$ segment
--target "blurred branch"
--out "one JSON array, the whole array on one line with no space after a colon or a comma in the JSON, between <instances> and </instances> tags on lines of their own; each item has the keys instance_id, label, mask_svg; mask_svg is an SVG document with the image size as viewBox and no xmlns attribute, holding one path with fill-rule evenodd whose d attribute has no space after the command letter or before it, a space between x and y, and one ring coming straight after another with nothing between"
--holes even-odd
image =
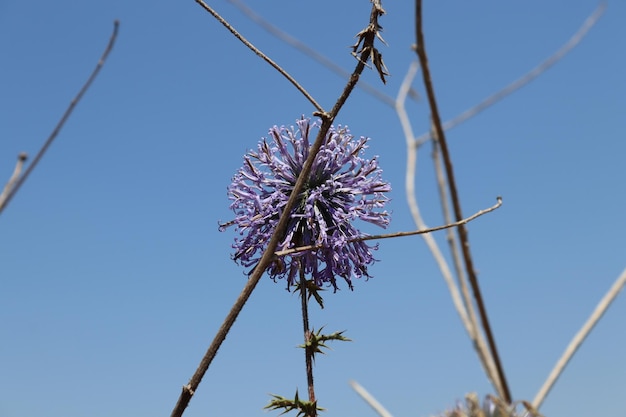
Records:
<instances>
[{"instance_id":1,"label":"blurred branch","mask_svg":"<svg viewBox=\"0 0 626 417\"><path fill-rule=\"evenodd\" d=\"M446 238L449 247L457 277L457 282L460 288L465 308L466 308L471 325L471 331L469 331L469 335L477 352L488 378L500 396L504 399L504 389L498 376L493 358L485 343L482 333L480 332L475 310L469 290L467 277L464 272L457 240L452 229L447 229ZM440 144L436 133L433 126L433 158L444 221L448 222L452 221L448 201L446 189L450 187L446 184L446 180L441 162L440 153Z\"/></svg>"},{"instance_id":2,"label":"blurred branch","mask_svg":"<svg viewBox=\"0 0 626 417\"><path fill-rule=\"evenodd\" d=\"M118 33L119 25L119 21L115 20L112 34L106 47L96 66L85 83L71 102L63 115L46 141L22 175L15 181L12 187L6 188L3 194L4 199L0 199L0 213L2 212L39 162L62 128L70 116L76 106L97 76L100 70L104 64L115 43Z\"/></svg>"},{"instance_id":3,"label":"blurred branch","mask_svg":"<svg viewBox=\"0 0 626 417\"><path fill-rule=\"evenodd\" d=\"M534 399L532 404L534 408L539 409L546 397L577 350L584 341L591 331L626 284L626 269L625 269L599 303L589 318L572 340L561 357L558 361Z\"/></svg>"},{"instance_id":4,"label":"blurred branch","mask_svg":"<svg viewBox=\"0 0 626 417\"><path fill-rule=\"evenodd\" d=\"M443 159L452 203L456 220L460 221L463 217L452 163L440 117L429 67L422 26L423 17L421 0L416 0L416 44L415 48L422 68L423 79L431 112L432 119L440 146ZM462 223L457 229L465 263L465 267L480 315L483 328L495 365L503 392L503 400L511 404L511 396L501 363L489 322L479 285L474 268L469 246L468 231Z\"/></svg>"},{"instance_id":5,"label":"blurred branch","mask_svg":"<svg viewBox=\"0 0 626 417\"><path fill-rule=\"evenodd\" d=\"M0 197L0 212L4 205L10 192L14 187L21 174L24 164L27 159L27 155L24 151L18 155L18 159L16 165L12 174L10 178L6 184Z\"/></svg>"},{"instance_id":6,"label":"blurred branch","mask_svg":"<svg viewBox=\"0 0 626 417\"><path fill-rule=\"evenodd\" d=\"M430 234L422 235L438 266L447 285L454 305L477 353L486 375L501 397L503 393L493 360L483 338L482 334L478 331L478 327L472 302L467 302L468 297L466 284L459 274L459 279L465 290L463 294L465 298L461 298L458 287L453 278L449 267L434 237ZM420 230L428 228L421 216L416 196L415 185L415 173L417 165L417 156L418 148L414 146L413 130L405 106L407 92L417 72L419 66L417 62L413 62L410 66L398 93L395 106L406 140L407 162L405 183L407 200L415 224Z\"/></svg>"},{"instance_id":7,"label":"blurred branch","mask_svg":"<svg viewBox=\"0 0 626 417\"><path fill-rule=\"evenodd\" d=\"M299 90L315 108L319 112L323 112L322 108L308 92L289 74L281 67L251 43L239 33L223 18L202 0L195 0L198 4L208 12L225 27L239 40L247 47L260 57L281 74Z\"/></svg>"},{"instance_id":8,"label":"blurred branch","mask_svg":"<svg viewBox=\"0 0 626 417\"><path fill-rule=\"evenodd\" d=\"M290 220L290 214L309 175L314 161L325 140L326 135L334 120L358 82L368 60L375 49L374 44L379 26L378 19L384 12L380 4L380 0L373 0L368 27L359 33L362 46L356 66L341 94L329 114L320 108L317 115L321 117L322 121L317 137L309 150L309 154L295 183L288 200L283 208L279 220L264 252L237 299L231 308L187 385L183 386L177 402L170 417L178 417L182 416L192 397L226 337L266 269L274 259L274 253L279 242L285 234ZM195 0L233 32L232 27L199 0Z\"/></svg>"},{"instance_id":9,"label":"blurred branch","mask_svg":"<svg viewBox=\"0 0 626 417\"><path fill-rule=\"evenodd\" d=\"M578 45L588 32L597 22L604 12L607 6L607 2L602 2L586 20L574 35L558 50L554 54L534 68L526 74L494 94L488 97L478 104L467 110L450 120L442 124L443 130L448 130L453 128L471 118L532 81L559 61L576 46ZM432 138L430 132L427 132L418 137L415 141L415 146L420 146Z\"/></svg>"},{"instance_id":10,"label":"blurred branch","mask_svg":"<svg viewBox=\"0 0 626 417\"><path fill-rule=\"evenodd\" d=\"M355 381L351 380L349 383L353 389L360 397L382 417L393 417L389 411L385 409L383 405L378 402L367 390Z\"/></svg>"},{"instance_id":11,"label":"blurred branch","mask_svg":"<svg viewBox=\"0 0 626 417\"><path fill-rule=\"evenodd\" d=\"M405 182L405 191L410 211L417 228L421 230L428 228L422 217L416 197L415 182L417 164L417 153L418 149L412 145L414 141L413 130L405 107L407 91L413 81L419 67L418 62L412 62L399 90L395 106L406 141L407 155ZM449 266L433 236L429 234L422 235L438 266L449 289L455 307L468 333L472 334L472 326L469 320L457 287L454 282Z\"/></svg>"},{"instance_id":12,"label":"blurred branch","mask_svg":"<svg viewBox=\"0 0 626 417\"><path fill-rule=\"evenodd\" d=\"M434 136L432 156L435 172L444 222L448 223L452 222L447 195L447 185L440 155L440 149L437 137L433 126L433 138ZM451 254L455 271L457 275L457 279L462 291L466 308L473 311L473 306L469 296L469 292L467 286L467 281L463 270L462 263L457 244L457 240L453 231L449 228L446 233L446 239ZM474 316L472 323L477 326L477 322Z\"/></svg>"}]
</instances>

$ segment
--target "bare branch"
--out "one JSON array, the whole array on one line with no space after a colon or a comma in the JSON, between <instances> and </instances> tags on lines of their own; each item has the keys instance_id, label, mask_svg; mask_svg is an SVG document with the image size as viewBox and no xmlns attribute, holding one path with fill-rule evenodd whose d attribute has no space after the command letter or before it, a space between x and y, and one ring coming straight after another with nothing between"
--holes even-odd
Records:
<instances>
[{"instance_id":1,"label":"bare branch","mask_svg":"<svg viewBox=\"0 0 626 417\"><path fill-rule=\"evenodd\" d=\"M106 47L96 66L85 83L71 102L63 115L46 141L33 160L29 165L22 176L17 180L6 196L4 201L0 201L0 213L2 212L39 162L49 147L57 136L76 106L97 76L113 47L117 37L119 26L119 21L115 20L112 34Z\"/></svg>"},{"instance_id":2,"label":"bare branch","mask_svg":"<svg viewBox=\"0 0 626 417\"><path fill-rule=\"evenodd\" d=\"M363 387L355 381L351 380L349 383L356 393L371 407L378 413L380 417L393 417L391 413L381 404Z\"/></svg>"},{"instance_id":3,"label":"bare branch","mask_svg":"<svg viewBox=\"0 0 626 417\"><path fill-rule=\"evenodd\" d=\"M281 67L251 43L238 32L230 24L208 5L202 0L195 0L198 4L208 12L223 25L239 40L247 47L260 57L280 73L300 91L315 108L319 112L323 112L322 108L308 92L289 74Z\"/></svg>"},{"instance_id":4,"label":"bare branch","mask_svg":"<svg viewBox=\"0 0 626 417\"><path fill-rule=\"evenodd\" d=\"M534 399L532 404L534 408L539 409L546 397L577 350L584 341L591 331L626 284L626 269L625 269L599 303L589 318L572 340L561 357L558 361Z\"/></svg>"},{"instance_id":5,"label":"bare branch","mask_svg":"<svg viewBox=\"0 0 626 417\"><path fill-rule=\"evenodd\" d=\"M12 174L10 178L6 184L0 197L0 212L4 205L10 192L14 188L15 184L19 178L23 168L24 164L27 159L27 155L24 151L18 155L18 159L16 165Z\"/></svg>"},{"instance_id":6,"label":"bare branch","mask_svg":"<svg viewBox=\"0 0 626 417\"><path fill-rule=\"evenodd\" d=\"M443 123L443 130L448 130L455 127L478 114L506 97L532 81L546 71L560 60L575 47L579 44L581 40L585 37L591 28L595 25L606 9L607 3L603 1L584 22L578 30L563 46L547 59L520 78L514 81L494 94L488 97L478 104L467 110L450 120ZM420 146L432 138L430 132L426 132L416 139L416 146Z\"/></svg>"},{"instance_id":7,"label":"bare branch","mask_svg":"<svg viewBox=\"0 0 626 417\"><path fill-rule=\"evenodd\" d=\"M429 67L422 27L422 0L416 0L416 50L422 70L423 78L431 111L432 119L441 149L451 198L456 220L461 221L463 217L450 154L448 148L440 117ZM465 267L474 295L481 319L482 324L496 368L504 394L503 398L507 403L511 404L511 396L495 343L475 272L471 255L467 230L462 223L457 229L465 263Z\"/></svg>"},{"instance_id":8,"label":"bare branch","mask_svg":"<svg viewBox=\"0 0 626 417\"><path fill-rule=\"evenodd\" d=\"M452 217L450 211L447 193L448 186L442 165L442 161L440 157L440 149L436 134L433 126L433 137L434 137L432 154L433 164L437 181L437 186L439 194L444 222L448 223L452 222ZM448 229L446 233L446 237L452 258L455 271L457 275L458 281L461 287L466 307L473 309L469 296L465 275L463 270L461 258L458 249L457 240L452 229Z\"/></svg>"}]
</instances>

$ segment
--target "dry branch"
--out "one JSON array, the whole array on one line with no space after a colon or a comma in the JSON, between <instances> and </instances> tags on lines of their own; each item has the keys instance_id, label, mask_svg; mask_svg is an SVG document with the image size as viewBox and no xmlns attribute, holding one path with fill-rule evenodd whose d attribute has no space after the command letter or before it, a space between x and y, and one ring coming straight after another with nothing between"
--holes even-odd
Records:
<instances>
[{"instance_id":1,"label":"dry branch","mask_svg":"<svg viewBox=\"0 0 626 417\"><path fill-rule=\"evenodd\" d=\"M539 409L548 394L573 356L584 341L591 331L626 284L626 269L625 269L599 303L596 308L567 347L562 356L558 361L534 399L532 404L534 408Z\"/></svg>"},{"instance_id":2,"label":"dry branch","mask_svg":"<svg viewBox=\"0 0 626 417\"><path fill-rule=\"evenodd\" d=\"M416 51L419 58L433 123L441 149L451 199L456 220L460 221L463 217L452 163L441 121L434 91L426 50L422 25L423 17L421 0L416 0ZM475 271L469 245L468 232L464 225L460 225L457 229L467 274L481 319L482 325L496 368L504 395L503 400L510 404L511 396L501 363L489 322L482 296Z\"/></svg>"},{"instance_id":3,"label":"dry branch","mask_svg":"<svg viewBox=\"0 0 626 417\"><path fill-rule=\"evenodd\" d=\"M604 12L607 6L606 2L602 2L584 22L575 34L560 48L551 56L524 75L469 109L442 124L444 132L455 127L480 113L529 83L542 74L559 61L575 47L576 47L589 31L597 22ZM431 133L427 132L417 138L414 145L418 147L432 138Z\"/></svg>"},{"instance_id":4,"label":"dry branch","mask_svg":"<svg viewBox=\"0 0 626 417\"><path fill-rule=\"evenodd\" d=\"M114 28L112 34L106 47L96 66L87 80L73 99L52 132L36 155L33 160L21 176L15 181L11 187L5 188L6 196L3 192L4 199L0 198L0 213L2 212L37 165L49 147L58 135L63 126L70 116L76 106L97 76L113 47L117 37L119 26L119 20L114 21Z\"/></svg>"}]
</instances>

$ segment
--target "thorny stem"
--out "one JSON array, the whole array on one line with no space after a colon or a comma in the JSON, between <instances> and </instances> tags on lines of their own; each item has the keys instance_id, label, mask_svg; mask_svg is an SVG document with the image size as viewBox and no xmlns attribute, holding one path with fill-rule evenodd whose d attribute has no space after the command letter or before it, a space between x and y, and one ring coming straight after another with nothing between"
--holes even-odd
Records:
<instances>
[{"instance_id":1,"label":"thorny stem","mask_svg":"<svg viewBox=\"0 0 626 417\"><path fill-rule=\"evenodd\" d=\"M354 71L351 75L345 88L342 94L339 98L331 111L331 115L336 115L344 104L355 87L364 68L374 48L374 43L377 33L378 17L384 13L380 0L372 0L373 5L370 15L370 27L373 30L368 30L363 36L363 46L361 55L358 58L358 63Z\"/></svg>"},{"instance_id":2,"label":"thorny stem","mask_svg":"<svg viewBox=\"0 0 626 417\"><path fill-rule=\"evenodd\" d=\"M316 399L315 395L313 373L313 353L310 345L311 333L308 314L307 289L307 284L302 264L300 270L300 289L302 313L304 337L304 345L307 381L309 402L315 403ZM312 415L307 417L316 417L317 414L316 407L312 407Z\"/></svg>"},{"instance_id":3,"label":"thorny stem","mask_svg":"<svg viewBox=\"0 0 626 417\"><path fill-rule=\"evenodd\" d=\"M279 242L285 234L288 225L290 214L309 174L314 161L335 118L355 86L365 66L365 62L369 58L375 37L375 35L365 39L363 50L356 66L344 90L329 114L319 109L317 115L323 119L318 134L293 188L292 192L280 215L279 221L269 241L266 249L258 263L250 275L248 280L215 336L194 374L187 385L183 387L180 395L170 417L181 417L185 410L216 354L242 309L258 283L265 270L274 259L274 253ZM375 0L370 17L370 25L379 17L380 0ZM201 4L199 0L195 0Z\"/></svg>"},{"instance_id":4,"label":"thorny stem","mask_svg":"<svg viewBox=\"0 0 626 417\"><path fill-rule=\"evenodd\" d=\"M437 105L425 47L422 25L422 0L416 0L416 51L419 58L426 90L436 133L439 140L449 185L450 193L456 220L460 221L463 217L452 164ZM460 225L457 229L464 259L467 273L474 295L481 319L483 328L493 357L503 391L504 396L503 400L511 405L511 396L493 336L475 272L469 247L468 232L464 225Z\"/></svg>"}]
</instances>

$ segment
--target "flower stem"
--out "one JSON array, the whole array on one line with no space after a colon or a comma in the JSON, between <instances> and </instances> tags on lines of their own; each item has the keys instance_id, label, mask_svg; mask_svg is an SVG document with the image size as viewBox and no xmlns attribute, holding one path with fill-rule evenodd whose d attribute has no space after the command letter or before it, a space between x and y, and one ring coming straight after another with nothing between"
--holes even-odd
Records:
<instances>
[{"instance_id":1,"label":"flower stem","mask_svg":"<svg viewBox=\"0 0 626 417\"><path fill-rule=\"evenodd\" d=\"M315 395L313 373L313 352L310 344L311 332L309 325L308 309L307 290L307 284L303 267L301 264L300 269L300 289L302 312L304 337L306 370L309 401L314 404L316 400ZM317 414L316 407L313 407L311 413L312 414L306 417L316 417Z\"/></svg>"}]
</instances>

